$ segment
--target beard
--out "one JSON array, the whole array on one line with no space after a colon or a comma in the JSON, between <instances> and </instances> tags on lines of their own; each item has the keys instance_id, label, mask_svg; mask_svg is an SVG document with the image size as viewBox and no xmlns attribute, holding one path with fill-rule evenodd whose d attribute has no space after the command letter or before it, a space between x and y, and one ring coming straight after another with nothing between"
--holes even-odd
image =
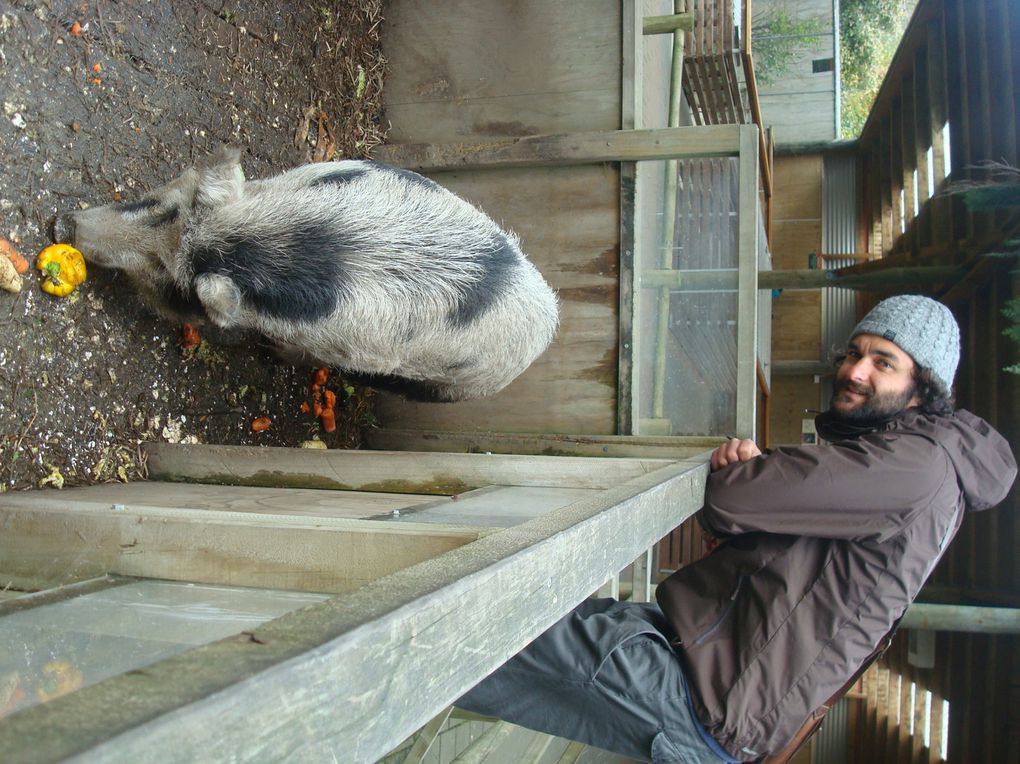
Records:
<instances>
[{"instance_id":1,"label":"beard","mask_svg":"<svg viewBox=\"0 0 1020 764\"><path fill-rule=\"evenodd\" d=\"M866 425L890 420L907 409L916 392L916 384L911 384L905 391L877 393L873 390L854 386L848 379L837 382L830 404L830 413L839 420L858 425ZM844 407L840 397L845 390L864 396L860 402L849 408Z\"/></svg>"}]
</instances>

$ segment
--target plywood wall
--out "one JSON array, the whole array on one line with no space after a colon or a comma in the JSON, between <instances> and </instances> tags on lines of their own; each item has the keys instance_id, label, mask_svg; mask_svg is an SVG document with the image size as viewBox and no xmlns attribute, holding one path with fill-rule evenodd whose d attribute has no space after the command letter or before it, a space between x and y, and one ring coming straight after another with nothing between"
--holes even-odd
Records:
<instances>
[{"instance_id":1,"label":"plywood wall","mask_svg":"<svg viewBox=\"0 0 1020 764\"><path fill-rule=\"evenodd\" d=\"M587 0L583 5L527 0L506 3L469 0L390 0L383 30L384 53L390 65L383 93L390 127L389 142L444 142L532 134L618 128L620 119L621 23L623 10L619 1Z\"/></svg>"},{"instance_id":2,"label":"plywood wall","mask_svg":"<svg viewBox=\"0 0 1020 764\"><path fill-rule=\"evenodd\" d=\"M390 69L384 92L390 143L449 143L545 133L618 129L621 121L622 7L618 1L592 0L581 9L575 4L524 0L512 3L479 3L468 0L452 0L440 4L419 0L392 0L382 38ZM376 412L383 427L464 431L613 434L616 426L620 202L620 171L606 164L576 167L478 171L436 174L435 179L478 206L521 237L523 249L558 293L561 307L561 328L551 348L520 378L495 397L456 404L417 404L384 394Z\"/></svg>"},{"instance_id":3,"label":"plywood wall","mask_svg":"<svg viewBox=\"0 0 1020 764\"><path fill-rule=\"evenodd\" d=\"M817 154L804 156L776 156L774 166L772 249L774 270L807 269L809 253L821 253L823 181L823 157ZM817 361L821 360L821 290L806 291L786 291L773 301L772 351L774 363L786 361ZM801 423L805 408L819 408L819 387L812 375L786 376L773 372L770 429L770 445L800 443Z\"/></svg>"},{"instance_id":4,"label":"plywood wall","mask_svg":"<svg viewBox=\"0 0 1020 764\"><path fill-rule=\"evenodd\" d=\"M559 296L561 325L552 346L519 378L496 396L453 404L412 403L395 396L382 395L376 411L383 426L416 429L542 433L611 434L615 432L618 336L619 171L611 166L601 165L567 168L500 170L470 173L439 173L435 178L455 192L476 203L521 237L523 248Z\"/></svg>"}]
</instances>

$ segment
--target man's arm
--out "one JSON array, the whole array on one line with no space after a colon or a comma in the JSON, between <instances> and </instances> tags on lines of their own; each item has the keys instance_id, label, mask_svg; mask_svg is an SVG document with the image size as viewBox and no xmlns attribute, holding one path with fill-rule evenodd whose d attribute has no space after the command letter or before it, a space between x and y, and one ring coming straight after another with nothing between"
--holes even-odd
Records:
<instances>
[{"instance_id":1,"label":"man's arm","mask_svg":"<svg viewBox=\"0 0 1020 764\"><path fill-rule=\"evenodd\" d=\"M927 506L947 479L953 479L955 474L943 449L929 439L914 435L893 435L877 434L852 441L828 445L780 448L761 454L751 441L731 440L713 453L705 507L699 520L712 533L723 536L759 531L774 533L850 539L885 539L909 523L916 512Z\"/></svg>"}]
</instances>

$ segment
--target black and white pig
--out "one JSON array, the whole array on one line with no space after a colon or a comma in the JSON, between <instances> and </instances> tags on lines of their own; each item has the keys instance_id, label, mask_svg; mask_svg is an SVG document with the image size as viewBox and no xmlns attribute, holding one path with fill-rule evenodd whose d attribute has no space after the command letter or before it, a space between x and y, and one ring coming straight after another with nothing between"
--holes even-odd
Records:
<instances>
[{"instance_id":1,"label":"black and white pig","mask_svg":"<svg viewBox=\"0 0 1020 764\"><path fill-rule=\"evenodd\" d=\"M225 149L138 201L92 208L59 216L54 223L54 240L74 244L92 264L123 270L146 300L161 314L186 320L208 319L218 326L254 329L270 340L284 358L338 367L350 371L409 380L420 397L452 401L494 394L515 379L549 346L558 325L556 294L520 250L518 239L472 205L423 176L375 162L349 161L309 164L265 180L245 182L237 150Z\"/></svg>"}]
</instances>

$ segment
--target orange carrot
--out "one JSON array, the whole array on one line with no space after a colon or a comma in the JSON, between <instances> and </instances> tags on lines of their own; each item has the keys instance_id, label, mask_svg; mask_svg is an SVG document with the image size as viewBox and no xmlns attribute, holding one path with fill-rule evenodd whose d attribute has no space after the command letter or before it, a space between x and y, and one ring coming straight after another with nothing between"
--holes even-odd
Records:
<instances>
[{"instance_id":1,"label":"orange carrot","mask_svg":"<svg viewBox=\"0 0 1020 764\"><path fill-rule=\"evenodd\" d=\"M201 339L198 327L190 323L184 323L182 330L182 339L181 344L183 349L190 349L201 345Z\"/></svg>"},{"instance_id":2,"label":"orange carrot","mask_svg":"<svg viewBox=\"0 0 1020 764\"><path fill-rule=\"evenodd\" d=\"M19 254L12 243L5 239L0 238L0 252L8 258L14 266L17 273L22 274L26 273L29 269L30 265L26 258Z\"/></svg>"},{"instance_id":3,"label":"orange carrot","mask_svg":"<svg viewBox=\"0 0 1020 764\"><path fill-rule=\"evenodd\" d=\"M254 432L261 432L267 430L271 425L271 419L265 416L254 419L251 423L251 430Z\"/></svg>"},{"instance_id":4,"label":"orange carrot","mask_svg":"<svg viewBox=\"0 0 1020 764\"><path fill-rule=\"evenodd\" d=\"M335 417L333 409L325 409L322 413L321 418L323 430L326 432L334 432L336 428Z\"/></svg>"}]
</instances>

